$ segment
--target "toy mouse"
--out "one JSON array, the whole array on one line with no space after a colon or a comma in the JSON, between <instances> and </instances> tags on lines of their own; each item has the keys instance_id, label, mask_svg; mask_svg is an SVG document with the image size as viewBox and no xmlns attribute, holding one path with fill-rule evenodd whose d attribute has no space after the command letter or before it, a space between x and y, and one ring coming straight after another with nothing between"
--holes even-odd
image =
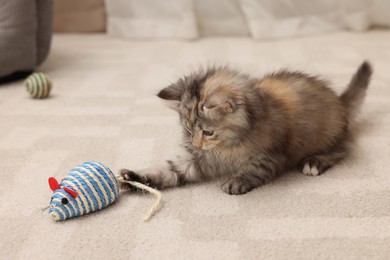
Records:
<instances>
[{"instance_id":1,"label":"toy mouse","mask_svg":"<svg viewBox=\"0 0 390 260\"><path fill-rule=\"evenodd\" d=\"M148 220L156 211L160 203L161 195L158 191L140 183L131 181L127 181L115 176L110 169L101 163L92 161L83 164L72 169L59 184L55 178L50 177L48 181L51 189L54 192L51 199L49 213L52 220L59 221L87 214L104 208L113 203L118 198L119 192L119 185L118 181L125 182L142 189L147 190L156 196L157 200L154 206L153 206L144 220Z\"/></svg>"}]
</instances>

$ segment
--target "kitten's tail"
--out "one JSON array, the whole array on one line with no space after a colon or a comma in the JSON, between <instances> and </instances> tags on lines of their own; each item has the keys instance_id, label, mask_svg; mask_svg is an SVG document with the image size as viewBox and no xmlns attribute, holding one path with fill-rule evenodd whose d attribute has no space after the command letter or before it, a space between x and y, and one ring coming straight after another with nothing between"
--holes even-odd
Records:
<instances>
[{"instance_id":1,"label":"kitten's tail","mask_svg":"<svg viewBox=\"0 0 390 260\"><path fill-rule=\"evenodd\" d=\"M372 67L368 61L364 61L360 66L357 71L352 78L346 90L341 94L340 98L343 103L347 109L349 118L352 119L356 116L363 101L369 84L372 73L373 72Z\"/></svg>"}]
</instances>

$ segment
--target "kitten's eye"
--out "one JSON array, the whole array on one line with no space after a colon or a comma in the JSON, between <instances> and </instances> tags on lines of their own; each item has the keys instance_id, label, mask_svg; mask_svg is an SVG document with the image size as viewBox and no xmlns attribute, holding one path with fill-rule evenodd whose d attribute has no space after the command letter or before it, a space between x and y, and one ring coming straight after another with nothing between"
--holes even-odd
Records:
<instances>
[{"instance_id":1,"label":"kitten's eye","mask_svg":"<svg viewBox=\"0 0 390 260\"><path fill-rule=\"evenodd\" d=\"M69 204L67 203L69 202L67 198L62 198L61 203L65 205L65 204Z\"/></svg>"},{"instance_id":2,"label":"kitten's eye","mask_svg":"<svg viewBox=\"0 0 390 260\"><path fill-rule=\"evenodd\" d=\"M203 135L208 136L212 136L214 133L214 131L210 130L203 130Z\"/></svg>"}]
</instances>

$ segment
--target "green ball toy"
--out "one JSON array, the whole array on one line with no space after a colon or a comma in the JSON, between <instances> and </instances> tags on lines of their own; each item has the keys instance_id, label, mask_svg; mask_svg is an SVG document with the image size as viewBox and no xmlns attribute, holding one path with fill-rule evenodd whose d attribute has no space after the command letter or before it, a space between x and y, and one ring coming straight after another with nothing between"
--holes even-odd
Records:
<instances>
[{"instance_id":1,"label":"green ball toy","mask_svg":"<svg viewBox=\"0 0 390 260\"><path fill-rule=\"evenodd\" d=\"M35 72L28 76L24 83L25 86L27 90L30 94L32 98L37 99L44 99L48 97L50 93L52 87L52 83L50 79L46 74L39 72Z\"/></svg>"}]
</instances>

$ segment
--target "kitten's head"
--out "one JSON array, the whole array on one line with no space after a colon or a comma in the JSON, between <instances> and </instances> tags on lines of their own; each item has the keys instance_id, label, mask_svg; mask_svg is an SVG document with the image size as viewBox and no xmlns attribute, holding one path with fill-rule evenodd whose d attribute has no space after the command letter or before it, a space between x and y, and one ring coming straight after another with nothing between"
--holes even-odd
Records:
<instances>
[{"instance_id":1,"label":"kitten's head","mask_svg":"<svg viewBox=\"0 0 390 260\"><path fill-rule=\"evenodd\" d=\"M255 82L247 76L224 67L222 68L210 68L205 71L203 70L180 79L175 83L160 91L158 95L161 98L167 100L171 103L171 107L178 111L181 123L185 131L185 136L192 142L193 146L199 149L207 150L219 147L236 145L245 137L245 133L249 128L246 99L246 93Z\"/></svg>"}]
</instances>

